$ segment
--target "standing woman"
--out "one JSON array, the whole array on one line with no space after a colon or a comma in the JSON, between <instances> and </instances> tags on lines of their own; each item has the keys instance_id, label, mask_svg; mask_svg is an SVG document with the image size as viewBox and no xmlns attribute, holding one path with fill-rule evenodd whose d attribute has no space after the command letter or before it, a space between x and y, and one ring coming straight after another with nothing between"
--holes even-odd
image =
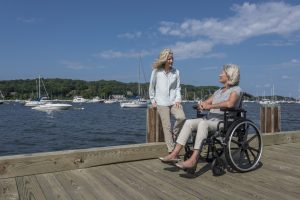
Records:
<instances>
[{"instance_id":1,"label":"standing woman","mask_svg":"<svg viewBox=\"0 0 300 200\"><path fill-rule=\"evenodd\" d=\"M150 81L149 92L150 99L152 104L152 107L156 107L161 119L163 128L164 136L165 141L168 149L168 152L172 152L175 146L174 138L176 138L180 131L185 121L185 115L181 103L181 92L179 71L173 67L173 54L171 49L163 49L160 54L158 59L154 63ZM170 115L173 115L176 121L172 132L171 126Z\"/></svg>"}]
</instances>

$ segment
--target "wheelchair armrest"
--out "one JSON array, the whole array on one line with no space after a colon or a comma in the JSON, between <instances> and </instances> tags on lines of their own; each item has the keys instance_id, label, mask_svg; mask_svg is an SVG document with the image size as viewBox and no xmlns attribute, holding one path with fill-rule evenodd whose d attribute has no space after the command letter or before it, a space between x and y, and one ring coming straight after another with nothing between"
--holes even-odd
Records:
<instances>
[{"instance_id":1,"label":"wheelchair armrest","mask_svg":"<svg viewBox=\"0 0 300 200\"><path fill-rule=\"evenodd\" d=\"M225 111L230 112L244 112L246 111L242 108L220 108L220 111L227 112Z\"/></svg>"}]
</instances>

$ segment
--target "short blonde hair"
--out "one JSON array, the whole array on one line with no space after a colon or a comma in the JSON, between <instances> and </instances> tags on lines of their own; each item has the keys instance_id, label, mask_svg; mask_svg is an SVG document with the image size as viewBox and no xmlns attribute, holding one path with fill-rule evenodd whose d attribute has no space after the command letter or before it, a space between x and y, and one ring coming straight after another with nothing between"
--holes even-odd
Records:
<instances>
[{"instance_id":1,"label":"short blonde hair","mask_svg":"<svg viewBox=\"0 0 300 200\"><path fill-rule=\"evenodd\" d=\"M238 66L239 65L231 64L225 64L224 66L223 64L223 69L225 72L228 78L228 83L229 85L234 86L239 85L240 77L240 70Z\"/></svg>"},{"instance_id":2,"label":"short blonde hair","mask_svg":"<svg viewBox=\"0 0 300 200\"><path fill-rule=\"evenodd\" d=\"M170 50L172 49L167 48L163 49L160 53L160 54L158 58L153 65L153 68L156 69L163 68L167 60L168 56L173 54L174 53Z\"/></svg>"}]
</instances>

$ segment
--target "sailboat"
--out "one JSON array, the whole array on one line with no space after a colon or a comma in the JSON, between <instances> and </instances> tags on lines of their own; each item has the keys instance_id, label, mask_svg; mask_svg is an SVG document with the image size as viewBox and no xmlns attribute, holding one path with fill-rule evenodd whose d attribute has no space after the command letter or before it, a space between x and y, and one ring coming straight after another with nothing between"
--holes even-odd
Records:
<instances>
[{"instance_id":1,"label":"sailboat","mask_svg":"<svg viewBox=\"0 0 300 200\"><path fill-rule=\"evenodd\" d=\"M48 103L47 102L46 100L48 96L48 94L45 88L45 86L43 82L41 80L41 79L40 75L38 79L37 90L37 98L35 100L31 100L25 101L25 106L32 107L44 104ZM41 94L41 81L43 85L46 95L46 97L42 97Z\"/></svg>"},{"instance_id":2,"label":"sailboat","mask_svg":"<svg viewBox=\"0 0 300 200\"><path fill-rule=\"evenodd\" d=\"M4 102L4 96L1 91L0 89L0 96L1 100L0 98L0 104L3 104Z\"/></svg>"},{"instance_id":3,"label":"sailboat","mask_svg":"<svg viewBox=\"0 0 300 200\"><path fill-rule=\"evenodd\" d=\"M138 84L138 93L139 99L129 101L125 102L121 102L120 104L121 108L146 108L147 106L147 101L143 99L139 98L141 97L141 93L140 78L141 62L141 56L139 56L139 65L138 72L139 76L138 79L139 77Z\"/></svg>"}]
</instances>

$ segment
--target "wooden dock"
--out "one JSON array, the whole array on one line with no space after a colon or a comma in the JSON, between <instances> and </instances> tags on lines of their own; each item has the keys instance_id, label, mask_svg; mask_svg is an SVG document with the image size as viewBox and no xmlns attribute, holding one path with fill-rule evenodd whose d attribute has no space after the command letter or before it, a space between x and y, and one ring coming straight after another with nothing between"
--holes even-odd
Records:
<instances>
[{"instance_id":1,"label":"wooden dock","mask_svg":"<svg viewBox=\"0 0 300 200\"><path fill-rule=\"evenodd\" d=\"M74 199L92 200L107 199L152 199L214 199L300 199L300 136L300 132L288 135L270 136L264 137L265 145L260 167L252 172L242 173L229 172L219 177L214 177L207 163L199 162L197 170L195 175L189 175L173 166L161 163L158 159L152 159L162 152L163 144L147 144L139 146L104 148L96 153L96 149L86 150L86 155L75 151L60 153L37 154L33 155L4 157L0 158L0 200L28 199L47 200L59 199L63 200ZM93 159L107 159L110 157L116 157L110 161L91 164ZM69 157L73 158L73 165L66 161ZM137 155L144 154L144 158ZM55 164L56 168L51 166Z\"/></svg>"}]
</instances>

